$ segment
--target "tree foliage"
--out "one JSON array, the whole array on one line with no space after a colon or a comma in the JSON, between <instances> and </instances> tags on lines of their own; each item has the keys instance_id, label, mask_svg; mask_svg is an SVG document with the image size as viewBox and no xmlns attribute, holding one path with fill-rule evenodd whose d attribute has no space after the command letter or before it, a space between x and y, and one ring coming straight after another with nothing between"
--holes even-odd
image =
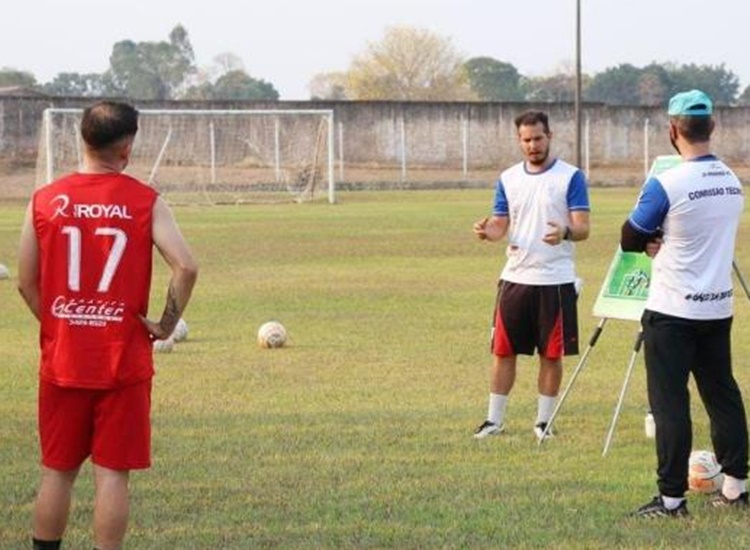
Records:
<instances>
[{"instance_id":1,"label":"tree foliage","mask_svg":"<svg viewBox=\"0 0 750 550\"><path fill-rule=\"evenodd\" d=\"M652 106L665 104L671 96L675 90L672 77L665 66L653 63L641 69L642 70L637 82L639 103L643 105L648 105Z\"/></svg>"},{"instance_id":2,"label":"tree foliage","mask_svg":"<svg viewBox=\"0 0 750 550\"><path fill-rule=\"evenodd\" d=\"M546 76L526 77L511 64L488 56L475 57L467 60L454 48L450 39L427 30L405 26L387 27L381 41L369 43L361 53L353 57L348 71L317 74L309 83L311 99L347 100L391 100L440 101L463 100L556 102L571 102L575 100L575 73L568 67ZM122 96L137 100L199 99L210 100L279 99L279 94L272 84L248 74L240 58L231 52L216 56L211 66L199 70L195 64L195 55L186 29L178 24L170 32L167 40L154 42L122 40L112 46L109 69L101 74L93 73L61 72L48 83L39 84L32 73L7 67L0 69L0 87L20 86L36 89L48 94L85 97ZM717 105L750 105L750 86L739 95L739 77L723 65L678 64L653 62L642 68L625 62L591 75L582 74L583 100L615 105L664 105L675 92L698 88L709 94Z\"/></svg>"},{"instance_id":3,"label":"tree foliage","mask_svg":"<svg viewBox=\"0 0 750 550\"><path fill-rule=\"evenodd\" d=\"M186 90L183 96L186 99L215 100L275 100L279 99L279 93L271 83L252 77L245 71L243 62L239 56L229 52L225 52L216 56L209 67L196 71L194 81Z\"/></svg>"},{"instance_id":4,"label":"tree foliage","mask_svg":"<svg viewBox=\"0 0 750 550\"><path fill-rule=\"evenodd\" d=\"M750 86L747 86L739 97L738 100L738 105L745 106L750 106Z\"/></svg>"},{"instance_id":5,"label":"tree foliage","mask_svg":"<svg viewBox=\"0 0 750 550\"><path fill-rule=\"evenodd\" d=\"M224 52L215 56L211 67L208 71L216 77L232 71L240 70L245 71L245 66L240 56L237 55L231 52Z\"/></svg>"},{"instance_id":6,"label":"tree foliage","mask_svg":"<svg viewBox=\"0 0 750 550\"><path fill-rule=\"evenodd\" d=\"M595 75L585 94L586 100L597 101L617 105L664 105L674 93L695 88L701 89L709 95L717 105L729 105L734 103L739 87L739 79L733 72L726 69L723 64L718 66L689 64L683 65L654 63L640 69L630 64L622 64L608 69Z\"/></svg>"},{"instance_id":7,"label":"tree foliage","mask_svg":"<svg viewBox=\"0 0 750 550\"><path fill-rule=\"evenodd\" d=\"M275 100L279 98L279 94L273 85L263 80L253 78L243 70L232 70L219 77L213 86L212 99L231 100L259 100L264 99L271 100Z\"/></svg>"},{"instance_id":8,"label":"tree foliage","mask_svg":"<svg viewBox=\"0 0 750 550\"><path fill-rule=\"evenodd\" d=\"M32 73L7 67L3 67L0 71L0 87L7 87L16 86L33 88L37 83L36 79Z\"/></svg>"},{"instance_id":9,"label":"tree foliage","mask_svg":"<svg viewBox=\"0 0 750 550\"><path fill-rule=\"evenodd\" d=\"M123 40L114 45L110 59L109 77L115 91L134 99L153 99L160 100L176 98L179 94L190 75L195 72L194 54L186 30L180 24L171 31L168 41L136 43L130 40Z\"/></svg>"},{"instance_id":10,"label":"tree foliage","mask_svg":"<svg viewBox=\"0 0 750 550\"><path fill-rule=\"evenodd\" d=\"M516 67L512 64L489 57L475 57L465 62L464 67L466 71L471 89L479 100L494 101L519 101L524 99L524 92L521 86L521 76Z\"/></svg>"},{"instance_id":11,"label":"tree foliage","mask_svg":"<svg viewBox=\"0 0 750 550\"><path fill-rule=\"evenodd\" d=\"M41 88L44 92L51 95L66 96L91 97L101 97L113 94L114 88L107 74L91 73L83 74L72 72L63 72L56 75L52 81L44 84Z\"/></svg>"},{"instance_id":12,"label":"tree foliage","mask_svg":"<svg viewBox=\"0 0 750 550\"><path fill-rule=\"evenodd\" d=\"M327 72L317 74L312 78L308 86L312 100L344 100L348 99L347 90L347 73L343 72Z\"/></svg>"},{"instance_id":13,"label":"tree foliage","mask_svg":"<svg viewBox=\"0 0 750 550\"><path fill-rule=\"evenodd\" d=\"M428 30L404 26L387 28L382 41L370 43L364 52L354 57L348 72L347 92L353 99L370 100L380 99L393 100L414 100L437 101L468 99L472 97L466 73L463 67L464 59L454 48L450 39L438 35Z\"/></svg>"},{"instance_id":14,"label":"tree foliage","mask_svg":"<svg viewBox=\"0 0 750 550\"><path fill-rule=\"evenodd\" d=\"M626 63L605 70L595 75L585 94L586 100L597 101L611 104L630 105L636 105L640 102L637 83L641 75L641 69Z\"/></svg>"},{"instance_id":15,"label":"tree foliage","mask_svg":"<svg viewBox=\"0 0 750 550\"><path fill-rule=\"evenodd\" d=\"M725 68L724 64L716 66L707 65L686 64L672 69L671 74L675 87L675 91L697 88L708 94L716 105L730 105L734 103L739 89L739 78L735 73Z\"/></svg>"},{"instance_id":16,"label":"tree foliage","mask_svg":"<svg viewBox=\"0 0 750 550\"><path fill-rule=\"evenodd\" d=\"M559 73L551 76L536 77L525 79L522 84L525 94L526 100L537 102L572 102L575 100L576 84L576 76L564 73Z\"/></svg>"}]
</instances>

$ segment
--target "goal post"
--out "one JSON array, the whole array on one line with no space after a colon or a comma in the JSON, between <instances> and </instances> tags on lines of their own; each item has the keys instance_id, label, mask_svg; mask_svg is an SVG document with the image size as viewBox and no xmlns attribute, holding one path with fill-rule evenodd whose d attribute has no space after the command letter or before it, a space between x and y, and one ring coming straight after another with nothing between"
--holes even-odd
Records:
<instances>
[{"instance_id":1,"label":"goal post","mask_svg":"<svg viewBox=\"0 0 750 550\"><path fill-rule=\"evenodd\" d=\"M139 109L139 130L134 143L127 173L155 187L172 203L206 203L210 204L295 201L302 202L325 199L330 203L335 203L334 115L332 110L314 109L282 110ZM64 174L78 170L81 164L83 147L80 135L80 119L84 109L66 108L47 108L44 113L37 166L37 186L48 183Z\"/></svg>"}]
</instances>

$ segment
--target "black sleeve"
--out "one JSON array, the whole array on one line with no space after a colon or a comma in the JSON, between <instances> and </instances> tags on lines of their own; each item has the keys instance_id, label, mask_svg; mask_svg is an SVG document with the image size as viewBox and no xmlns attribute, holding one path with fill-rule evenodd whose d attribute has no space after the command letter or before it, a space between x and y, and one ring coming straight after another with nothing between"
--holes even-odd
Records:
<instances>
[{"instance_id":1,"label":"black sleeve","mask_svg":"<svg viewBox=\"0 0 750 550\"><path fill-rule=\"evenodd\" d=\"M637 229L626 219L621 229L621 238L620 245L622 250L626 252L644 252L646 248L646 244L658 235L652 235L642 232Z\"/></svg>"}]
</instances>

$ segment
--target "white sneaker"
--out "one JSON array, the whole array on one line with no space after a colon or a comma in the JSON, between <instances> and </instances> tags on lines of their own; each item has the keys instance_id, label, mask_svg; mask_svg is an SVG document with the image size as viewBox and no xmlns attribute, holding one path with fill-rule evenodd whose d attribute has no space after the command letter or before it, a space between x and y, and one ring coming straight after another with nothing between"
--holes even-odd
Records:
<instances>
[{"instance_id":1,"label":"white sneaker","mask_svg":"<svg viewBox=\"0 0 750 550\"><path fill-rule=\"evenodd\" d=\"M534 427L534 433L538 439L543 439L541 438L547 439L555 436L556 435L551 427L545 435L545 431L547 428L547 422L539 422Z\"/></svg>"},{"instance_id":2,"label":"white sneaker","mask_svg":"<svg viewBox=\"0 0 750 550\"><path fill-rule=\"evenodd\" d=\"M477 428L474 433L474 438L481 439L490 436L498 435L502 433L504 429L504 425L502 424L499 425L493 422L487 420Z\"/></svg>"}]
</instances>

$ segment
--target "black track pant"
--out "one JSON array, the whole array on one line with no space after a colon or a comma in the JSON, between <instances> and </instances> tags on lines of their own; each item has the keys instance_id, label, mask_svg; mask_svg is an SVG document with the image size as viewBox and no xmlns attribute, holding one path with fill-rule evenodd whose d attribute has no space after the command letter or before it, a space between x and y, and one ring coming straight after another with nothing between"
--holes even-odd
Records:
<instances>
[{"instance_id":1,"label":"black track pant","mask_svg":"<svg viewBox=\"0 0 750 550\"><path fill-rule=\"evenodd\" d=\"M742 395L732 374L730 337L732 318L717 320L689 320L646 310L642 318L649 404L653 413L656 427L656 438L658 486L661 494L680 498L687 489L688 461L692 446L692 427L688 386L688 377L692 374L710 420L711 437L715 453L724 473L739 479L748 478L748 433Z\"/></svg>"}]
</instances>

